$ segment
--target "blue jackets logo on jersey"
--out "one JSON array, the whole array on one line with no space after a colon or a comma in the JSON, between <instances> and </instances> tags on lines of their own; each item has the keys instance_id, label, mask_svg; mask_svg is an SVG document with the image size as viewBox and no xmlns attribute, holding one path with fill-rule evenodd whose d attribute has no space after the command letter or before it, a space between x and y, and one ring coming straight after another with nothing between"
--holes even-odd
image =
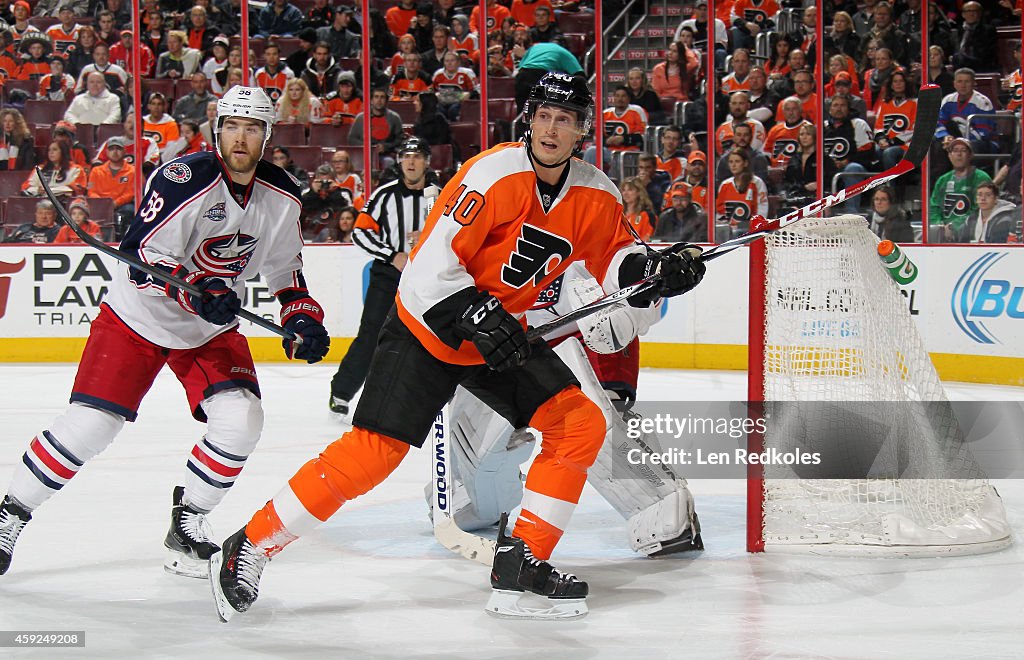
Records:
<instances>
[{"instance_id":1,"label":"blue jackets logo on jersey","mask_svg":"<svg viewBox=\"0 0 1024 660\"><path fill-rule=\"evenodd\" d=\"M163 173L166 179L179 184L188 182L192 178L192 173L189 167L183 163L174 162L169 164L163 169Z\"/></svg>"},{"instance_id":2,"label":"blue jackets logo on jersey","mask_svg":"<svg viewBox=\"0 0 1024 660\"><path fill-rule=\"evenodd\" d=\"M227 217L226 207L224 202L219 202L204 212L202 218L214 222L219 222L225 220Z\"/></svg>"},{"instance_id":3,"label":"blue jackets logo on jersey","mask_svg":"<svg viewBox=\"0 0 1024 660\"><path fill-rule=\"evenodd\" d=\"M239 232L231 235L210 237L201 243L192 259L205 275L216 277L236 278L245 270L260 239Z\"/></svg>"}]
</instances>

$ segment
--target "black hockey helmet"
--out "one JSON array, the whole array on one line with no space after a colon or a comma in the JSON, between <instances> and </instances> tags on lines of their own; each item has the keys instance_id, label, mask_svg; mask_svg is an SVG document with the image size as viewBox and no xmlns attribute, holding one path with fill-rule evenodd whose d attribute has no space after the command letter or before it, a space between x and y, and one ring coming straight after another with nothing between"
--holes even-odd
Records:
<instances>
[{"instance_id":1,"label":"black hockey helmet","mask_svg":"<svg viewBox=\"0 0 1024 660\"><path fill-rule=\"evenodd\" d=\"M555 72L549 72L543 76L531 90L524 106L524 115L528 123L539 106L548 105L576 112L581 131L584 135L588 133L593 122L594 112L593 96L584 77L580 75L572 75Z\"/></svg>"},{"instance_id":2,"label":"black hockey helmet","mask_svg":"<svg viewBox=\"0 0 1024 660\"><path fill-rule=\"evenodd\" d=\"M417 136L409 136L401 144L397 152L399 158L406 153L417 153L421 154L429 161L431 154L431 145L425 140Z\"/></svg>"}]
</instances>

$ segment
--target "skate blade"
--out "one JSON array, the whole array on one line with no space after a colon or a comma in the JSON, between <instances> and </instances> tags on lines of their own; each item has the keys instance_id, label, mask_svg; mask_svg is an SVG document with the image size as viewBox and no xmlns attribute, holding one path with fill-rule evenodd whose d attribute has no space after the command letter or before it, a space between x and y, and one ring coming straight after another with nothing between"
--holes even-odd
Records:
<instances>
[{"instance_id":1,"label":"skate blade","mask_svg":"<svg viewBox=\"0 0 1024 660\"><path fill-rule=\"evenodd\" d=\"M490 615L501 618L516 619L555 620L567 620L581 618L587 615L588 609L585 599L552 599L516 591L494 589L484 610ZM543 602L547 606L540 607L522 603L520 599L532 597L539 603Z\"/></svg>"},{"instance_id":2,"label":"skate blade","mask_svg":"<svg viewBox=\"0 0 1024 660\"><path fill-rule=\"evenodd\" d=\"M164 564L165 571L171 574L187 577L201 579L207 579L209 575L209 561L191 558L175 550L168 549L168 554Z\"/></svg>"},{"instance_id":3,"label":"skate blade","mask_svg":"<svg viewBox=\"0 0 1024 660\"><path fill-rule=\"evenodd\" d=\"M212 555L208 563L209 567L208 575L212 593L218 616L221 622L228 623L233 616L237 613L228 601L221 587L219 577L220 572L223 561L223 552L219 551Z\"/></svg>"}]
</instances>

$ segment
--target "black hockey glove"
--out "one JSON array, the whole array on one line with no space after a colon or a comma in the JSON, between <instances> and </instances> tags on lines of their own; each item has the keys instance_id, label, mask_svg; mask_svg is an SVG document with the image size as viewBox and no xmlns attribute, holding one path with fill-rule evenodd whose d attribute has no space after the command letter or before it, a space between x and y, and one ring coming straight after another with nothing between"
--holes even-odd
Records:
<instances>
[{"instance_id":1,"label":"black hockey glove","mask_svg":"<svg viewBox=\"0 0 1024 660\"><path fill-rule=\"evenodd\" d=\"M170 273L203 290L201 295L187 292L169 283L165 284L165 293L175 299L183 309L214 325L224 325L234 320L241 308L241 301L237 293L229 287L223 279L206 276L198 272L189 273L180 265Z\"/></svg>"},{"instance_id":2,"label":"black hockey glove","mask_svg":"<svg viewBox=\"0 0 1024 660\"><path fill-rule=\"evenodd\" d=\"M292 339L285 339L281 342L288 359L302 359L311 364L318 362L326 356L330 346L330 337L322 322L324 315L321 306L307 294L296 297L283 304L280 317L283 328L301 337L303 343L296 345Z\"/></svg>"},{"instance_id":3,"label":"black hockey glove","mask_svg":"<svg viewBox=\"0 0 1024 660\"><path fill-rule=\"evenodd\" d=\"M461 339L471 341L481 354L489 368L495 371L500 371L523 364L529 355L530 349L526 333L519 321L505 310L498 299L486 292L480 292L470 303L455 323L454 334Z\"/></svg>"},{"instance_id":4,"label":"black hockey glove","mask_svg":"<svg viewBox=\"0 0 1024 660\"><path fill-rule=\"evenodd\" d=\"M658 285L649 292L636 295L629 298L630 305L636 307L646 307L656 301L658 297L673 297L690 291L702 280L706 268L700 258L701 247L686 243L678 243L670 247L648 254L631 254L624 259L619 270L619 280L622 285L629 285L655 274L662 275Z\"/></svg>"}]
</instances>

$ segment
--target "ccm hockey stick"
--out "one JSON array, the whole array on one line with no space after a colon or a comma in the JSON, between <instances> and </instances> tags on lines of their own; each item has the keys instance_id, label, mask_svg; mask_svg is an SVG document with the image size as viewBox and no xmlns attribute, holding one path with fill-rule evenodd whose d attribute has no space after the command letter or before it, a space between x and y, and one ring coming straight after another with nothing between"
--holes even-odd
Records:
<instances>
[{"instance_id":1,"label":"ccm hockey stick","mask_svg":"<svg viewBox=\"0 0 1024 660\"><path fill-rule=\"evenodd\" d=\"M46 195L54 206L59 220L70 228L83 241L97 250L158 279L190 293L199 296L210 295L198 287L128 254L110 246L85 231L77 225L55 195L46 181L38 165L36 171ZM292 333L275 323L244 309L240 309L237 316L274 333L297 344L303 343L301 337Z\"/></svg>"},{"instance_id":2,"label":"ccm hockey stick","mask_svg":"<svg viewBox=\"0 0 1024 660\"><path fill-rule=\"evenodd\" d=\"M902 159L892 168L861 181L773 220L755 214L751 221L752 231L711 247L703 252L700 257L703 262L711 261L740 247L760 239L771 233L796 223L806 218L820 215L823 211L882 185L910 171L919 168L933 143L942 97L941 88L936 85L925 85L919 92L915 127L909 146ZM546 334L610 306L622 304L632 296L647 291L657 285L660 276L656 274L605 296L574 311L528 330L527 335L531 341L540 338Z\"/></svg>"}]
</instances>

